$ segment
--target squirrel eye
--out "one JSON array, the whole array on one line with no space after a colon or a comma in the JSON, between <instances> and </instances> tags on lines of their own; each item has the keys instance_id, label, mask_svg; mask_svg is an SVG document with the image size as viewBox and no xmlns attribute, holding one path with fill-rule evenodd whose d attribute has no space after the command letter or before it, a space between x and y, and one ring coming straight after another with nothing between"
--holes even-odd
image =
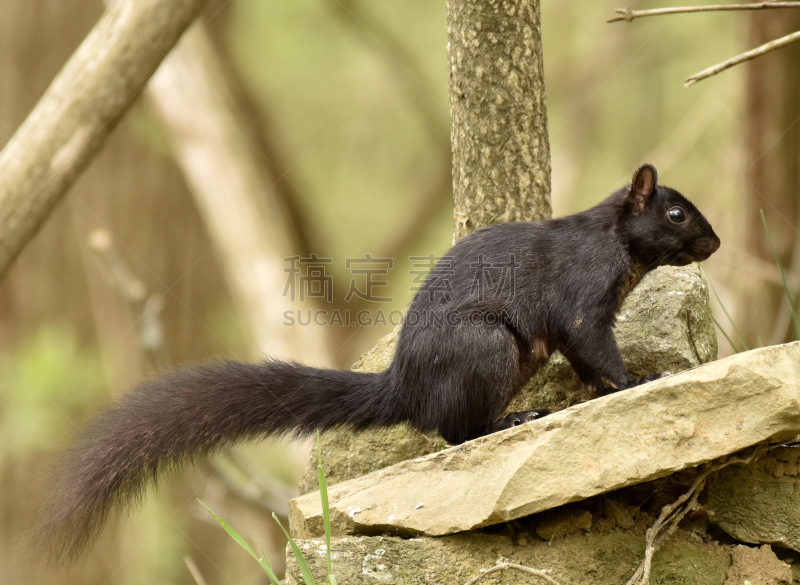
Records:
<instances>
[{"instance_id":1,"label":"squirrel eye","mask_svg":"<svg viewBox=\"0 0 800 585\"><path fill-rule=\"evenodd\" d=\"M687 215L685 211L681 206L675 206L670 208L667 212L667 217L671 222L676 224L680 224L684 223L687 219Z\"/></svg>"}]
</instances>

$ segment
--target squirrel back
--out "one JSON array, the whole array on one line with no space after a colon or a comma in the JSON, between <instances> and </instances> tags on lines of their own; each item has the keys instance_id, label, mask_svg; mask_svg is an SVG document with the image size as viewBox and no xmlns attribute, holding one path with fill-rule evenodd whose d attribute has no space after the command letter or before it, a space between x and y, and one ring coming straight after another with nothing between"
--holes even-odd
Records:
<instances>
[{"instance_id":1,"label":"squirrel back","mask_svg":"<svg viewBox=\"0 0 800 585\"><path fill-rule=\"evenodd\" d=\"M657 373L632 380L612 336L615 316L626 295L648 271L662 265L683 265L708 258L721 244L701 212L678 192L658 185L655 167L645 164L635 172L632 184L586 211L552 221L498 224L475 232L457 243L438 263L412 301L399 336L396 354L387 371L374 373L328 370L270 360L257 364L226 362L189 367L142 383L98 415L55 471L55 490L39 533L40 544L54 559L77 556L98 533L110 513L140 499L148 482L194 458L242 441L274 435L306 434L344 424L356 429L407 422L422 432L437 431L453 445L545 415L546 409L501 416L512 398L555 349L565 354L583 384L599 394L625 389L661 376Z\"/></svg>"}]
</instances>

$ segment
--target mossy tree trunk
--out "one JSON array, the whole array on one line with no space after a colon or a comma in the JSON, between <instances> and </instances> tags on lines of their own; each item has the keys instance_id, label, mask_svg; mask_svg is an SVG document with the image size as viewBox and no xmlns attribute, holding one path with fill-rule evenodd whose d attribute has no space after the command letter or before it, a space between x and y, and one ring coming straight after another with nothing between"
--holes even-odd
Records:
<instances>
[{"instance_id":1,"label":"mossy tree trunk","mask_svg":"<svg viewBox=\"0 0 800 585\"><path fill-rule=\"evenodd\" d=\"M473 231L497 222L542 219L550 216L550 157L547 125L539 0L448 0L448 46L450 77L451 139L453 154L454 212L454 237L456 241Z\"/></svg>"}]
</instances>

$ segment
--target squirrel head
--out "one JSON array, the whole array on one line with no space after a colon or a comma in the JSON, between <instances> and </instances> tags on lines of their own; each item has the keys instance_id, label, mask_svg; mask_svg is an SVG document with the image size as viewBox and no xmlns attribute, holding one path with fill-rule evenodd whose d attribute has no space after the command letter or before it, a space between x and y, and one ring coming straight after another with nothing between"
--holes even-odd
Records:
<instances>
[{"instance_id":1,"label":"squirrel head","mask_svg":"<svg viewBox=\"0 0 800 585\"><path fill-rule=\"evenodd\" d=\"M720 241L710 224L699 210L679 192L671 188L658 185L657 169L652 164L644 164L635 171L630 187L623 191L622 210L622 222L632 256L638 257L648 269L663 265L681 266L705 260L719 248Z\"/></svg>"}]
</instances>

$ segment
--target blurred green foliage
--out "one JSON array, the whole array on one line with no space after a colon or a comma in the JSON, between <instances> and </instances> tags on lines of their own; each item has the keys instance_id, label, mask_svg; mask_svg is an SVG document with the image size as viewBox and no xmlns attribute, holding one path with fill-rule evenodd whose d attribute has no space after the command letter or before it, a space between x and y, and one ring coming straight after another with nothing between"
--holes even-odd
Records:
<instances>
[{"instance_id":1,"label":"blurred green foliage","mask_svg":"<svg viewBox=\"0 0 800 585\"><path fill-rule=\"evenodd\" d=\"M246 81L279 135L303 198L302 205L330 256L338 259L375 251L420 201L429 176L439 162L434 146L447 144L449 128L444 4L416 0L409 2L340 2L333 0L300 0L289 2L235 2L229 21L227 40ZM359 20L353 27L346 25L352 13L357 20L363 15L387 28L402 44L403 54L386 53L386 42ZM420 109L441 121L439 142L433 144ZM417 84L407 91L402 80L411 66ZM449 236L446 229L441 243L446 247Z\"/></svg>"},{"instance_id":2,"label":"blurred green foliage","mask_svg":"<svg viewBox=\"0 0 800 585\"><path fill-rule=\"evenodd\" d=\"M96 349L80 344L74 332L67 328L54 325L38 329L12 353L3 353L0 359L0 379L3 383L3 391L0 395L0 444L5 449L20 453L34 449L44 449L60 444L82 424L86 411L105 398L107 387L101 357Z\"/></svg>"}]
</instances>

